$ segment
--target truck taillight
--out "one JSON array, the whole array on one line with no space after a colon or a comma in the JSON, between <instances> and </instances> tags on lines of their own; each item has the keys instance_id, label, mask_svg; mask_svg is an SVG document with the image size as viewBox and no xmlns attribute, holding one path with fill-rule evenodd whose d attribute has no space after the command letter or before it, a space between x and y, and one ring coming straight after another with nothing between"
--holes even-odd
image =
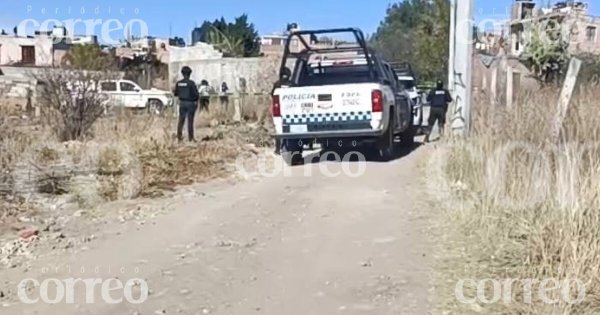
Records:
<instances>
[{"instance_id":1,"label":"truck taillight","mask_svg":"<svg viewBox=\"0 0 600 315\"><path fill-rule=\"evenodd\" d=\"M383 94L381 90L373 90L372 93L372 112L383 112Z\"/></svg>"},{"instance_id":2,"label":"truck taillight","mask_svg":"<svg viewBox=\"0 0 600 315\"><path fill-rule=\"evenodd\" d=\"M281 110L280 103L280 99L278 95L274 95L272 98L272 116L275 117L281 117Z\"/></svg>"}]
</instances>

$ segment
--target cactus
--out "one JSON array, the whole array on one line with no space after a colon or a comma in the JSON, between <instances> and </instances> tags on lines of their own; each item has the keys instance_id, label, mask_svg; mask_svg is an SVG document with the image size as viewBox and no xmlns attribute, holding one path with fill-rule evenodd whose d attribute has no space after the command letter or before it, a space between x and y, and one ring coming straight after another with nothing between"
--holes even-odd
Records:
<instances>
[{"instance_id":1,"label":"cactus","mask_svg":"<svg viewBox=\"0 0 600 315\"><path fill-rule=\"evenodd\" d=\"M528 36L528 41L522 58L527 63L534 74L541 81L548 83L549 79L558 74L563 67L570 58L568 50L569 46L568 41L565 35L568 26L555 20L548 20L544 21L538 21L531 24Z\"/></svg>"}]
</instances>

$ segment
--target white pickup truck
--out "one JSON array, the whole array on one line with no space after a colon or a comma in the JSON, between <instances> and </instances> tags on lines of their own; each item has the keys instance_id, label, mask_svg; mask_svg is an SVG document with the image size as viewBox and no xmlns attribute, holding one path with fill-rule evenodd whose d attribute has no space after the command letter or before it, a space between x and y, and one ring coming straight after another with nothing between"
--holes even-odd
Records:
<instances>
[{"instance_id":1,"label":"white pickup truck","mask_svg":"<svg viewBox=\"0 0 600 315\"><path fill-rule=\"evenodd\" d=\"M341 146L352 147L376 145L377 151L384 160L391 159L395 152L395 139L398 135L403 145L413 145L416 130L413 125L412 103L407 94L401 87L391 66L383 61L376 53L367 48L361 31L356 29L342 29L340 30L306 31L294 33L289 37L328 33L351 32L356 36L358 44L353 47L314 49L307 45L306 49L303 53L295 55L296 63L294 72L286 68L289 47L284 55L280 79L281 87L274 90L273 96L272 113L276 132L274 136L281 140L286 160L301 156L304 145L315 141L323 147L335 148ZM290 79L284 76L291 73Z\"/></svg>"},{"instance_id":2,"label":"white pickup truck","mask_svg":"<svg viewBox=\"0 0 600 315\"><path fill-rule=\"evenodd\" d=\"M144 90L139 85L132 81L126 80L105 80L100 82L100 87L99 92L106 95L109 105L114 106L121 106L127 108L132 108L145 109L150 113L160 113L167 107L174 105L174 99L171 92L156 89Z\"/></svg>"},{"instance_id":3,"label":"white pickup truck","mask_svg":"<svg viewBox=\"0 0 600 315\"><path fill-rule=\"evenodd\" d=\"M421 91L417 88L417 81L414 73L411 66L407 63L391 63L392 67L396 73L399 82L406 91L408 93L409 97L413 103L414 124L419 127L421 127L423 123L424 118L423 111L423 106L422 95Z\"/></svg>"}]
</instances>

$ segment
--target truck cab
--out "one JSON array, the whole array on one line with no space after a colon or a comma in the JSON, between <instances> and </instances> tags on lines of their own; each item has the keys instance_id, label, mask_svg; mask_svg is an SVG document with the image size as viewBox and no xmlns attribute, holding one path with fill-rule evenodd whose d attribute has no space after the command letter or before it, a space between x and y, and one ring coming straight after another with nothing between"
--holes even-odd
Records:
<instances>
[{"instance_id":1,"label":"truck cab","mask_svg":"<svg viewBox=\"0 0 600 315\"><path fill-rule=\"evenodd\" d=\"M171 92L153 88L148 90L143 89L135 82L128 80L104 80L100 82L100 87L99 92L107 96L110 105L128 108L146 109L149 113L156 114L160 113L166 108L174 105L174 99Z\"/></svg>"},{"instance_id":2,"label":"truck cab","mask_svg":"<svg viewBox=\"0 0 600 315\"><path fill-rule=\"evenodd\" d=\"M391 64L396 74L396 76L403 89L406 91L413 104L413 108L414 124L418 127L422 126L423 122L423 101L422 91L419 90L416 76L412 69L411 65L407 63L398 63L396 62Z\"/></svg>"}]
</instances>

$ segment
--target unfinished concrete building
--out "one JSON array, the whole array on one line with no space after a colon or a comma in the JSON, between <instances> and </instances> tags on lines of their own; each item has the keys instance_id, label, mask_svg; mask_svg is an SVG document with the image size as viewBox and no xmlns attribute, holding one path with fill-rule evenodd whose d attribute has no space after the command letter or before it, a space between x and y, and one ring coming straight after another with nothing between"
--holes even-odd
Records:
<instances>
[{"instance_id":1,"label":"unfinished concrete building","mask_svg":"<svg viewBox=\"0 0 600 315\"><path fill-rule=\"evenodd\" d=\"M524 52L525 48L529 41L533 25L550 21L554 21L561 25L563 30L562 33L564 38L569 44L570 52L575 55L600 55L600 39L598 35L600 31L600 17L596 17L589 15L589 8L587 3L579 1L560 1L548 7L538 8L534 0L516 0L513 4L510 25L510 41L509 54L519 56Z\"/></svg>"}]
</instances>

